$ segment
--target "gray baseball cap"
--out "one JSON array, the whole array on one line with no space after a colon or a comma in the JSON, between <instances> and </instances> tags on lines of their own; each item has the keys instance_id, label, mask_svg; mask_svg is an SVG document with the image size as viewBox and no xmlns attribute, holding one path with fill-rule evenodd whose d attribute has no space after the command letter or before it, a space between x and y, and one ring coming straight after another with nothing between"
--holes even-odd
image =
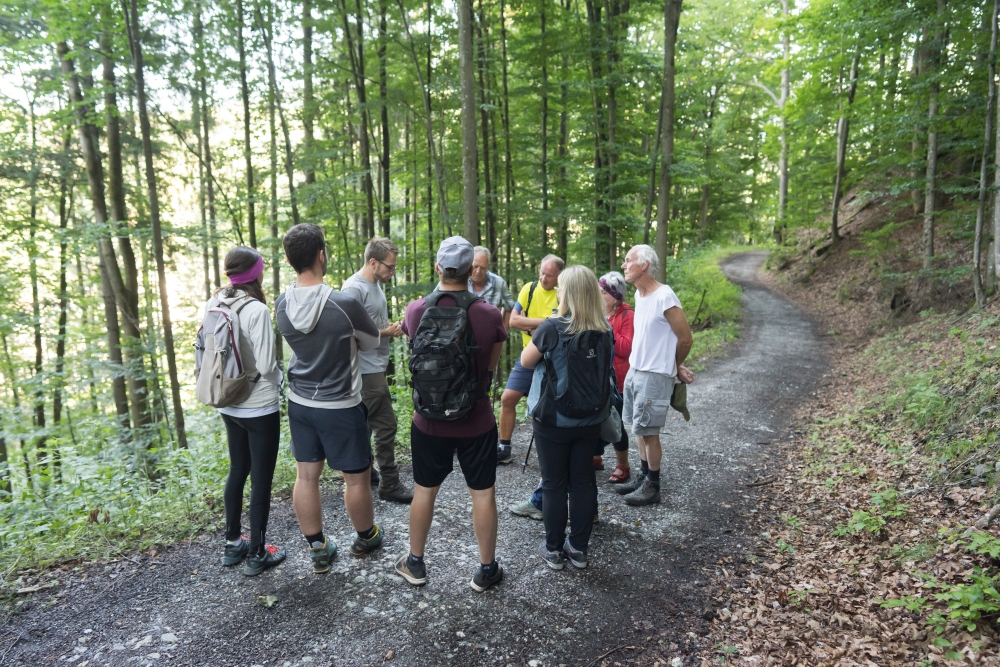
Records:
<instances>
[{"instance_id":1,"label":"gray baseball cap","mask_svg":"<svg viewBox=\"0 0 1000 667\"><path fill-rule=\"evenodd\" d=\"M459 274L464 274L471 270L474 257L474 248L472 244L461 236L452 236L442 241L437 252L437 264L442 270L453 269Z\"/></svg>"}]
</instances>

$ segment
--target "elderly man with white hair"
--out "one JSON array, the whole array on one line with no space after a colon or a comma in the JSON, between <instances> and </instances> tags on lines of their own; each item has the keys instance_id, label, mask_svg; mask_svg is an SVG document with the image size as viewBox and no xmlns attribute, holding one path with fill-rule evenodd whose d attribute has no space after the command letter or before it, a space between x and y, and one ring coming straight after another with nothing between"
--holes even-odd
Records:
<instances>
[{"instance_id":1,"label":"elderly man with white hair","mask_svg":"<svg viewBox=\"0 0 1000 667\"><path fill-rule=\"evenodd\" d=\"M470 275L468 287L469 291L478 296L501 311L505 329L509 329L509 324L511 313L514 309L515 301L505 280L500 276L489 270L491 261L491 254L488 248L481 246L474 246L474 259Z\"/></svg>"},{"instance_id":2,"label":"elderly man with white hair","mask_svg":"<svg viewBox=\"0 0 1000 667\"><path fill-rule=\"evenodd\" d=\"M627 254L622 268L626 281L635 285L634 336L629 360L630 368L624 384L623 424L631 429L637 440L642 471L629 483L616 487L616 492L624 495L626 504L637 506L659 503L660 498L660 467L662 455L659 431L664 427L675 382L692 383L695 374L682 365L690 350L693 342L691 331L676 294L669 286L659 283L655 278L659 260L653 248L647 245L636 245Z\"/></svg>"}]
</instances>

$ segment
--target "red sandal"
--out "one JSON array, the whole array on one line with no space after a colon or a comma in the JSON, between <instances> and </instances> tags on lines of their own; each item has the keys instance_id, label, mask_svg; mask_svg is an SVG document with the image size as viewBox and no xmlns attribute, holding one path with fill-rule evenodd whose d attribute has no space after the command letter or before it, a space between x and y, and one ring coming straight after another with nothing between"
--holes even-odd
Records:
<instances>
[{"instance_id":1,"label":"red sandal","mask_svg":"<svg viewBox=\"0 0 1000 667\"><path fill-rule=\"evenodd\" d=\"M620 484L628 481L632 475L629 467L624 467L620 465L616 465L615 469L607 481L612 484Z\"/></svg>"}]
</instances>

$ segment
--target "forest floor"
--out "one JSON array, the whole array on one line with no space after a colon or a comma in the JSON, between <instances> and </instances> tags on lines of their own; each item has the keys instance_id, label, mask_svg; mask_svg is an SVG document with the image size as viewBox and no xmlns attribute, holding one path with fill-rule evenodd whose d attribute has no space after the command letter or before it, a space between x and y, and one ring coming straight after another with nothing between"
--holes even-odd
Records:
<instances>
[{"instance_id":1,"label":"forest floor","mask_svg":"<svg viewBox=\"0 0 1000 667\"><path fill-rule=\"evenodd\" d=\"M220 565L221 534L213 534L113 561L51 571L37 580L38 591L21 596L0 613L0 665L28 664L117 665L477 665L582 666L694 664L720 643L712 613L726 601L712 598L712 581L747 574L752 555L766 548L751 531L767 481L777 472L773 451L793 434L786 429L792 409L816 390L827 367L826 341L800 309L762 286L756 277L766 252L738 254L723 265L728 276L744 287L744 333L730 355L700 373L688 396L692 420L686 424L675 412L664 432L663 502L655 507L627 508L599 474L600 523L592 537L589 569L552 572L536 554L544 533L541 523L512 516L506 507L527 497L538 481L538 467L533 455L525 472L518 463L498 469L497 494L500 511L498 556L507 576L503 583L480 595L468 585L477 563L468 494L458 473L443 484L427 551L428 585L414 589L393 573L393 559L407 548L408 507L376 500L376 519L387 534L383 549L369 558L354 558L345 551L352 534L343 508L342 483L332 480L325 485L324 502L327 529L342 546L333 569L325 575L312 575L289 498L274 499L268 540L287 547L287 562L252 579ZM515 436L515 458L523 458L531 431L520 425Z\"/></svg>"}]
</instances>

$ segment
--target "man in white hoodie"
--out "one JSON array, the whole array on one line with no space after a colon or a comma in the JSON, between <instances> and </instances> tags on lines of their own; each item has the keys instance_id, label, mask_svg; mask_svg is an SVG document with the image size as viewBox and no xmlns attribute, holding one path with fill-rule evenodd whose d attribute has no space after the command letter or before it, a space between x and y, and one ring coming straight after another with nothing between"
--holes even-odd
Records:
<instances>
[{"instance_id":1,"label":"man in white hoodie","mask_svg":"<svg viewBox=\"0 0 1000 667\"><path fill-rule=\"evenodd\" d=\"M337 548L333 538L324 535L319 483L325 462L333 469L342 471L345 482L345 507L357 535L349 550L354 556L362 556L381 546L383 534L374 520L373 500L369 480L372 460L367 411L361 399L362 381L357 351L377 348L380 339L379 330L359 301L324 284L327 261L323 232L317 225L299 224L289 229L283 240L286 258L297 274L296 282L276 300L276 318L279 331L293 352L287 371L289 398L288 411L293 454L297 462L297 474L293 494L293 505L302 531L308 543L315 573L328 571Z\"/></svg>"}]
</instances>

